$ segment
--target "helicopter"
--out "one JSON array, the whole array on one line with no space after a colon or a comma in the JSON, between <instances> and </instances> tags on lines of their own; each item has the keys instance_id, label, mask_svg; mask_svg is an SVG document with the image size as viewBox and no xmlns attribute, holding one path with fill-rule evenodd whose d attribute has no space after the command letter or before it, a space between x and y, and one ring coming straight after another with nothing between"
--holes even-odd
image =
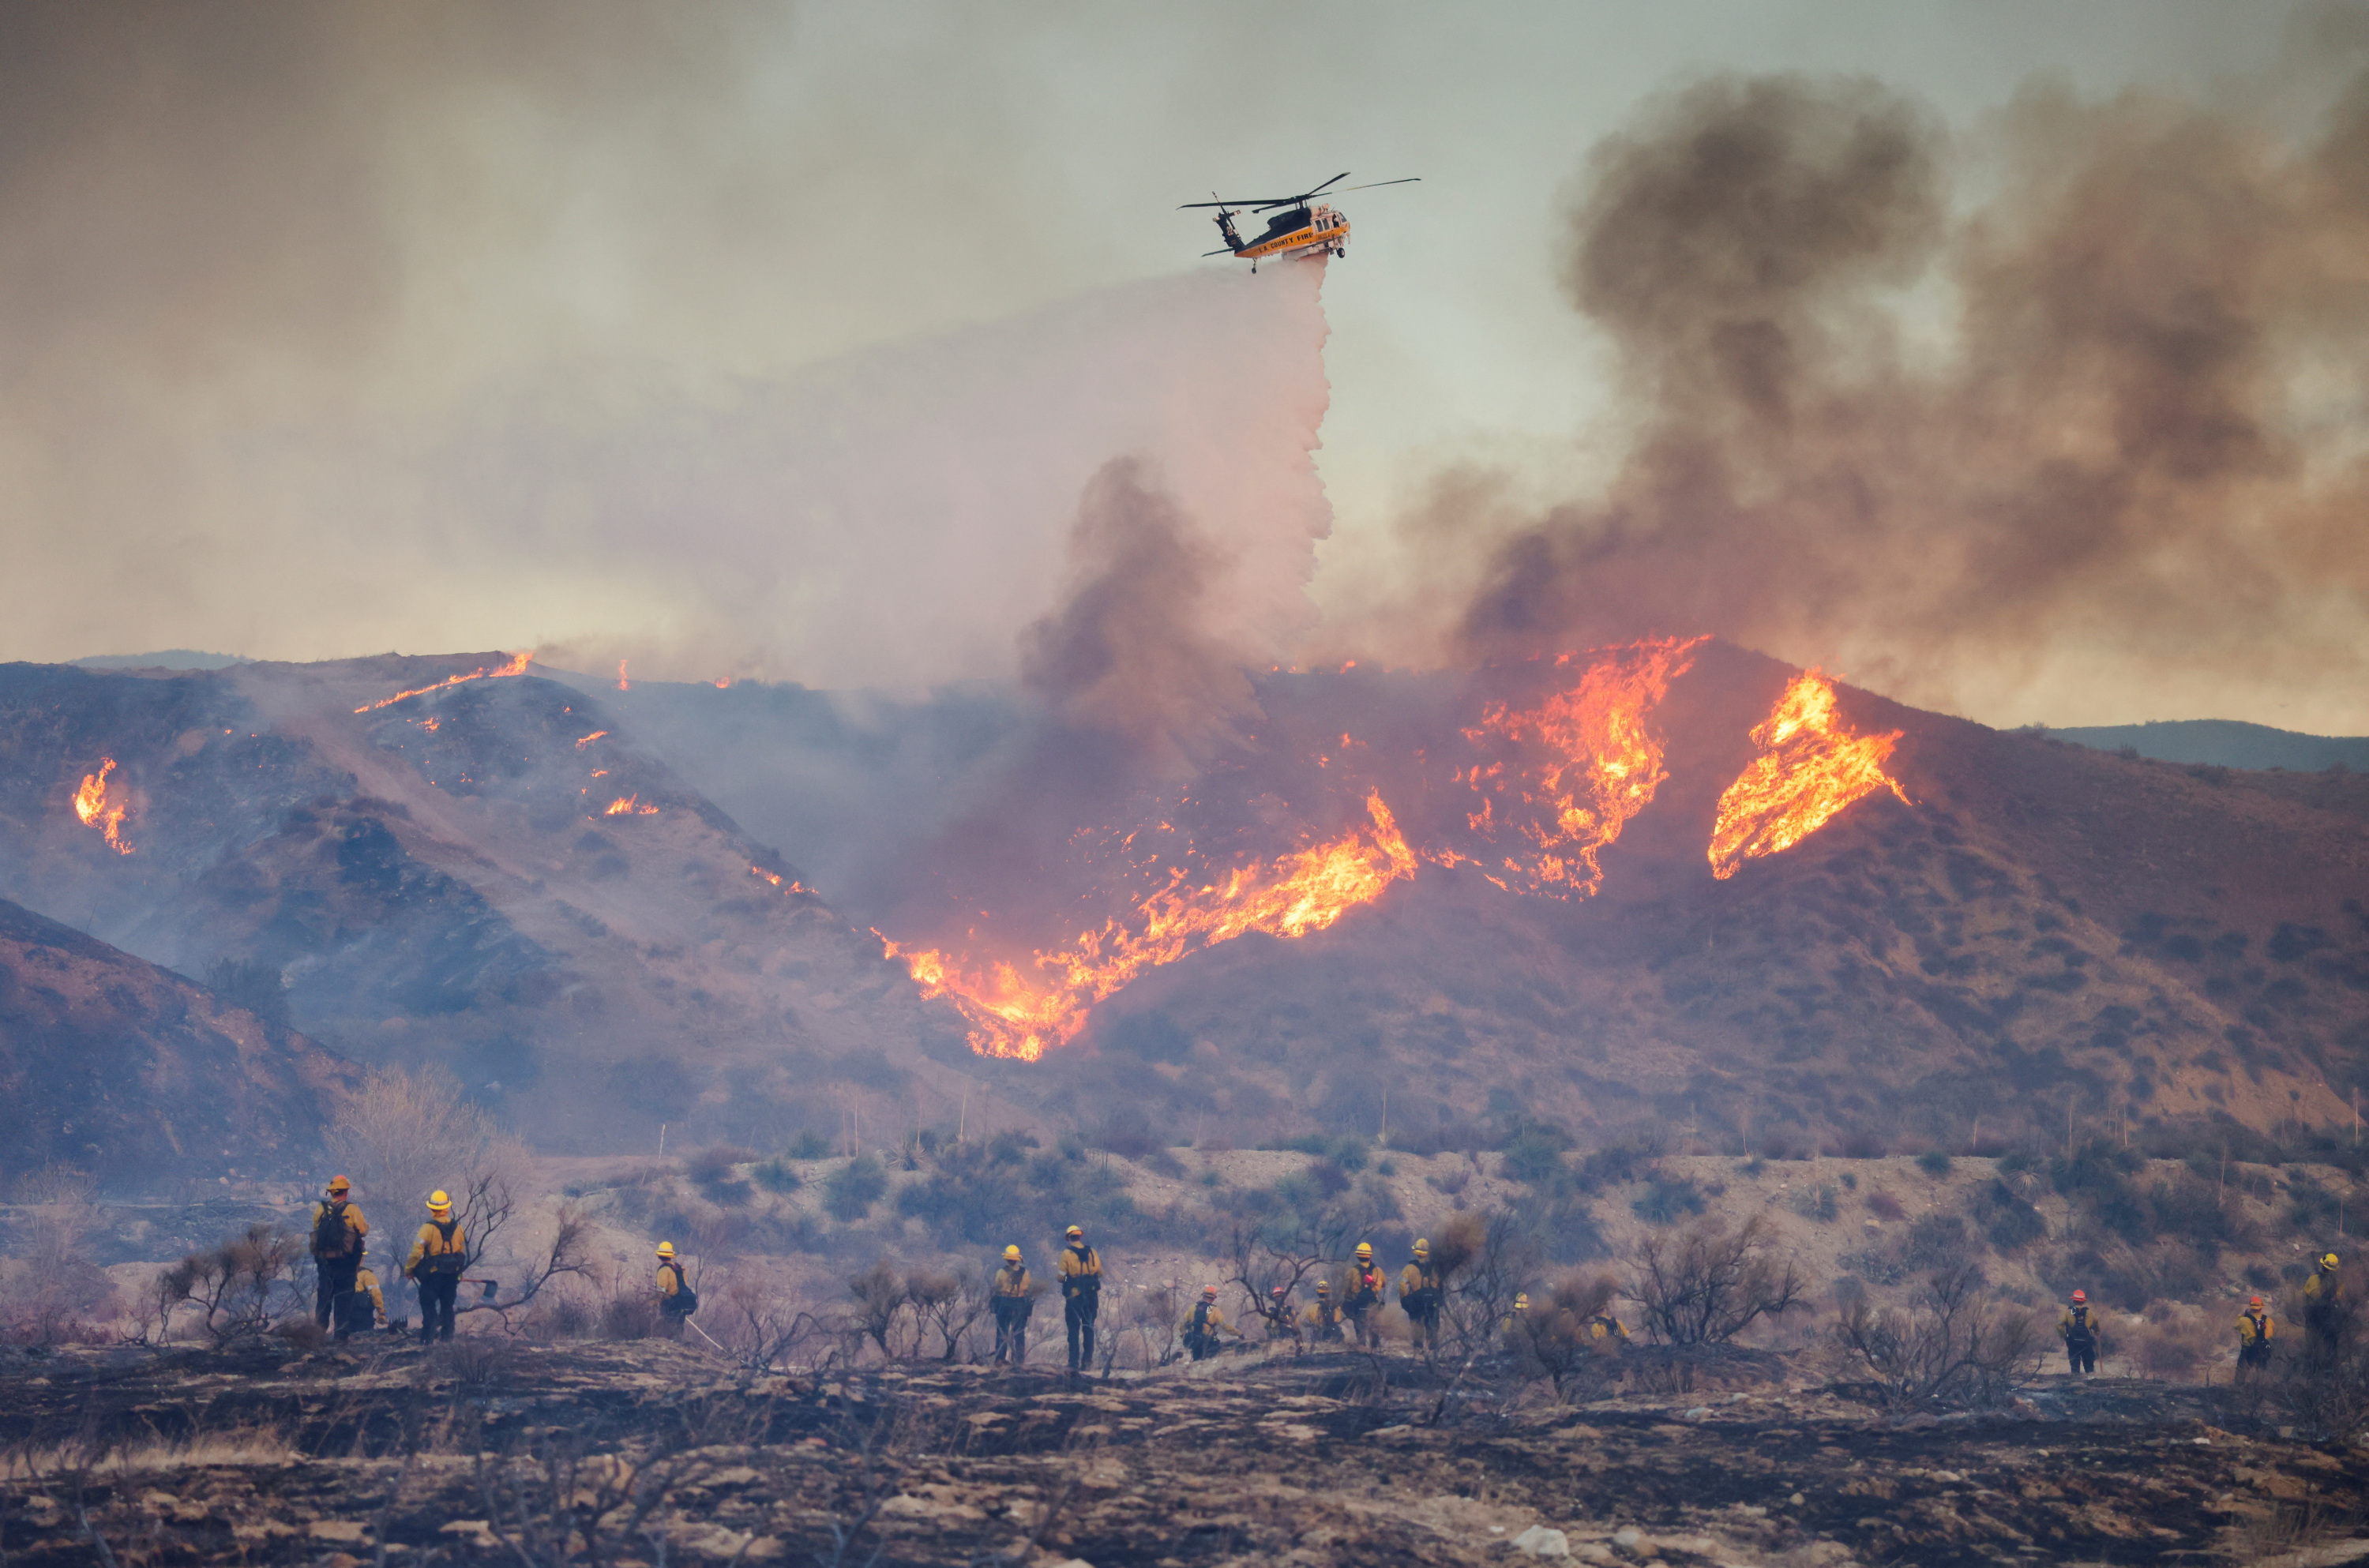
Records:
<instances>
[{"instance_id":1,"label":"helicopter","mask_svg":"<svg viewBox=\"0 0 2369 1568\"><path fill-rule=\"evenodd\" d=\"M1323 255L1345 257L1349 227L1346 218L1329 203L1313 200L1350 173L1345 170L1308 191L1279 199L1225 199L1182 204L1179 210L1217 207L1216 223L1226 242L1225 249L1207 252L1205 256L1230 255L1251 258L1254 273L1261 258ZM1251 242L1243 242L1234 222L1237 210L1257 212L1276 212L1265 232ZM1333 195L1386 185L1418 182L1420 176L1347 188Z\"/></svg>"}]
</instances>

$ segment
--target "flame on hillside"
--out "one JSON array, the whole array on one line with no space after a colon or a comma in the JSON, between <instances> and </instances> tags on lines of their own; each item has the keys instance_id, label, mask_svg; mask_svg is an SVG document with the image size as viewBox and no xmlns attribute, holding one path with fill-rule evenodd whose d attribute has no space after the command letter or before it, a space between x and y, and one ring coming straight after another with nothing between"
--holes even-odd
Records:
<instances>
[{"instance_id":1,"label":"flame on hillside","mask_svg":"<svg viewBox=\"0 0 2369 1568\"><path fill-rule=\"evenodd\" d=\"M84 825L101 829L108 844L120 854L130 855L134 848L122 839L121 830L129 810L120 801L109 802L108 778L117 766L112 757L103 758L98 773L84 776L74 800L74 812Z\"/></svg>"},{"instance_id":2,"label":"flame on hillside","mask_svg":"<svg viewBox=\"0 0 2369 1568\"><path fill-rule=\"evenodd\" d=\"M582 750L592 742L606 736L609 732L604 729L594 731L574 742L576 750Z\"/></svg>"},{"instance_id":3,"label":"flame on hillside","mask_svg":"<svg viewBox=\"0 0 2369 1568\"><path fill-rule=\"evenodd\" d=\"M640 804L636 794L613 800L601 814L610 817L627 815L658 815L660 809L656 804Z\"/></svg>"},{"instance_id":4,"label":"flame on hillside","mask_svg":"<svg viewBox=\"0 0 2369 1568\"><path fill-rule=\"evenodd\" d=\"M1904 732L1860 736L1839 720L1833 685L1814 668L1792 679L1768 717L1750 733L1760 751L1722 795L1708 853L1715 878L1732 877L1745 860L1777 854L1802 840L1855 801L1880 788L1888 788L1905 804L1913 804L1883 767Z\"/></svg>"},{"instance_id":5,"label":"flame on hillside","mask_svg":"<svg viewBox=\"0 0 2369 1568\"><path fill-rule=\"evenodd\" d=\"M814 890L806 887L802 882L793 879L786 879L780 874L771 873L752 864L750 868L751 874L788 894L813 894Z\"/></svg>"},{"instance_id":6,"label":"flame on hillside","mask_svg":"<svg viewBox=\"0 0 2369 1568\"><path fill-rule=\"evenodd\" d=\"M1529 708L1518 710L1500 701L1484 707L1479 725L1463 732L1467 740L1495 755L1457 775L1482 796L1482 806L1467 818L1473 832L1493 843L1510 833L1527 847L1503 855L1489 879L1510 890L1567 898L1593 896L1602 883L1599 852L1617 840L1626 823L1649 804L1665 778L1663 739L1648 721L1673 681L1690 668L1698 639L1651 639L1624 647L1557 656L1558 669L1579 663L1576 681ZM1445 851L1433 859L1453 864L1467 858Z\"/></svg>"},{"instance_id":7,"label":"flame on hillside","mask_svg":"<svg viewBox=\"0 0 2369 1568\"><path fill-rule=\"evenodd\" d=\"M404 691L385 699L354 709L355 714L363 715L414 697L481 679L496 679L523 674L533 658L533 650L530 649L513 656L509 661L498 667L481 667L468 673L451 677L426 687Z\"/></svg>"},{"instance_id":8,"label":"flame on hillside","mask_svg":"<svg viewBox=\"0 0 2369 1568\"><path fill-rule=\"evenodd\" d=\"M1034 979L1009 962L978 966L934 949L906 951L887 941L887 956L902 958L926 995L948 997L970 1023L969 1044L980 1055L1036 1060L1048 1048L1068 1043L1082 1029L1091 1008L1149 969L1254 931L1291 939L1331 927L1347 910L1374 901L1392 881L1413 876L1418 861L1378 793L1365 802L1370 824L1263 865L1236 869L1221 883L1186 887L1183 870L1173 870L1168 886L1140 901L1127 915L1082 933L1067 948L1034 955Z\"/></svg>"}]
</instances>

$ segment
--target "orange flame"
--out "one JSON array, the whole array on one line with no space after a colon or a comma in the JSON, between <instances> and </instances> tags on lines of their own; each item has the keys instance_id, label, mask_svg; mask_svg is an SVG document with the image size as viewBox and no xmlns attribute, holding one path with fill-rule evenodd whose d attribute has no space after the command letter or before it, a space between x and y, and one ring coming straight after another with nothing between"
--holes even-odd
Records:
<instances>
[{"instance_id":1,"label":"orange flame","mask_svg":"<svg viewBox=\"0 0 2369 1568\"><path fill-rule=\"evenodd\" d=\"M627 667L627 659L621 658L618 669L617 690L623 692L630 690L626 670Z\"/></svg>"},{"instance_id":2,"label":"orange flame","mask_svg":"<svg viewBox=\"0 0 2369 1568\"><path fill-rule=\"evenodd\" d=\"M1467 818L1473 832L1493 842L1507 830L1528 842L1530 858L1503 857L1501 886L1523 892L1586 898L1601 887L1600 851L1617 840L1626 823L1649 804L1665 778L1663 739L1646 722L1674 680L1690 668L1699 638L1649 640L1621 647L1557 657L1558 667L1585 659L1575 683L1524 712L1493 702L1466 738L1473 742L1537 747L1545 752L1544 765L1521 767L1511 780L1505 761L1473 767L1466 781L1483 796L1481 808ZM1528 811L1498 813L1493 797L1510 792ZM1430 858L1451 864L1459 858L1447 852Z\"/></svg>"},{"instance_id":3,"label":"orange flame","mask_svg":"<svg viewBox=\"0 0 2369 1568\"><path fill-rule=\"evenodd\" d=\"M609 732L604 729L595 731L580 738L575 742L576 749L581 750L593 741L606 736Z\"/></svg>"},{"instance_id":4,"label":"orange flame","mask_svg":"<svg viewBox=\"0 0 2369 1568\"><path fill-rule=\"evenodd\" d=\"M74 796L74 810L84 825L102 828L107 843L120 854L130 855L134 848L121 839L121 829L127 816L127 807L119 802L111 805L108 799L107 778L117 765L112 757L103 758L99 772L84 777Z\"/></svg>"},{"instance_id":5,"label":"orange flame","mask_svg":"<svg viewBox=\"0 0 2369 1568\"><path fill-rule=\"evenodd\" d=\"M602 816L640 815L658 815L660 808L653 804L648 805L639 804L637 794L613 800L603 811Z\"/></svg>"},{"instance_id":6,"label":"orange flame","mask_svg":"<svg viewBox=\"0 0 2369 1568\"><path fill-rule=\"evenodd\" d=\"M1222 885L1185 887L1177 870L1167 887L1141 901L1129 918L1082 933L1071 947L1034 956L1044 981L1032 981L1008 962L970 968L937 950L907 951L884 938L889 957L901 957L926 996L948 996L971 1024L968 1044L980 1055L1036 1061L1047 1047L1066 1044L1082 1030L1091 1008L1145 971L1256 930L1291 939L1327 928L1350 909L1374 901L1392 881L1413 876L1418 862L1378 793L1366 800L1371 826L1280 858L1271 866L1237 869Z\"/></svg>"},{"instance_id":7,"label":"orange flame","mask_svg":"<svg viewBox=\"0 0 2369 1568\"><path fill-rule=\"evenodd\" d=\"M1857 800L1879 788L1888 788L1905 804L1914 804L1883 767L1903 734L1857 735L1838 719L1835 689L1814 668L1792 679L1766 720L1750 732L1760 751L1722 795L1707 855L1716 878L1731 878L1745 860L1777 854L1802 840Z\"/></svg>"},{"instance_id":8,"label":"orange flame","mask_svg":"<svg viewBox=\"0 0 2369 1568\"><path fill-rule=\"evenodd\" d=\"M728 689L732 683L732 678L728 676L716 678L712 683L716 689L721 690Z\"/></svg>"},{"instance_id":9,"label":"orange flame","mask_svg":"<svg viewBox=\"0 0 2369 1568\"><path fill-rule=\"evenodd\" d=\"M505 664L495 668L481 667L468 673L447 678L429 686L398 692L394 696L354 709L356 715L366 714L410 698L480 679L495 679L522 674L532 660L534 651L531 649L515 655Z\"/></svg>"},{"instance_id":10,"label":"orange flame","mask_svg":"<svg viewBox=\"0 0 2369 1568\"><path fill-rule=\"evenodd\" d=\"M806 887L802 882L794 879L786 880L782 875L768 872L760 867L751 865L751 874L779 888L786 894L813 893L813 889Z\"/></svg>"}]
</instances>

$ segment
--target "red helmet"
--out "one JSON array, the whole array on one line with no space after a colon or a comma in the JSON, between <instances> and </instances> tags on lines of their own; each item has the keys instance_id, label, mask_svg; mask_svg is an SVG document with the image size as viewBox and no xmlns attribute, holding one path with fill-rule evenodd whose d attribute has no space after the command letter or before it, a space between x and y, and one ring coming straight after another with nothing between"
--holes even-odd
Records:
<instances>
[{"instance_id":1,"label":"red helmet","mask_svg":"<svg viewBox=\"0 0 2369 1568\"><path fill-rule=\"evenodd\" d=\"M2250 1298L2249 1307L2260 1309L2264 1305L2263 1299L2259 1296Z\"/></svg>"},{"instance_id":2,"label":"red helmet","mask_svg":"<svg viewBox=\"0 0 2369 1568\"><path fill-rule=\"evenodd\" d=\"M2071 1299L2075 1303L2086 1302L2086 1294L2084 1290L2077 1289L2072 1293Z\"/></svg>"}]
</instances>

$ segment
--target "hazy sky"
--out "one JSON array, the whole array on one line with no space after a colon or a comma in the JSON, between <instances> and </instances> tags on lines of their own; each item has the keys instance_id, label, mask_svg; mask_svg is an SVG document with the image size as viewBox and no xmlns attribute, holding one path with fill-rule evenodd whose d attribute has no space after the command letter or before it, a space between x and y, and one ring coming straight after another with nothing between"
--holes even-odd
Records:
<instances>
[{"instance_id":1,"label":"hazy sky","mask_svg":"<svg viewBox=\"0 0 2369 1568\"><path fill-rule=\"evenodd\" d=\"M1317 464L1334 514L1310 590L1347 635L1402 583L1399 525L1443 468L1495 464L1508 494L1547 502L1604 481L1619 435L1608 348L1558 280L1588 152L1660 94L1715 73L1866 73L1976 139L2036 74L2094 99L2136 86L2198 99L2249 87L2273 120L2281 60L2295 60L2290 8L2265 3L1477 5L10 5L0 23L0 658L43 659L185 646L287 658L535 645L636 654L651 674L920 680L998 670L1002 638L1052 603L1078 477L1121 452L1086 450L1104 419L1180 467L1179 492L1219 494L1211 453L1232 420L1322 418ZM2357 668L2315 684L2068 648L2063 658L1944 682L1973 717L2072 723L2220 714L2320 731L2369 732ZM1217 241L1204 215L1173 210L1209 192L1284 193L1347 167L1360 179L1423 178L1347 199L1356 236L1322 282L1321 322L1174 279ZM915 471L939 448L972 454L945 476L843 503L839 538L877 533L866 505L1013 529L1009 579L984 591L968 566L909 589L902 565L932 552L925 532L878 551L820 544L783 494ZM739 597L669 562L720 551L718 579L785 577L776 594ZM1290 439L1244 463L1242 486L1292 485ZM1071 434L1001 441L1016 408ZM2313 628L2319 640L2358 638L2357 603ZM834 388L871 389L861 415L833 422ZM795 605L830 638L759 624ZM925 389L978 386L968 412ZM1278 503L1304 542L1307 497ZM960 624L942 646L911 625Z\"/></svg>"}]
</instances>

